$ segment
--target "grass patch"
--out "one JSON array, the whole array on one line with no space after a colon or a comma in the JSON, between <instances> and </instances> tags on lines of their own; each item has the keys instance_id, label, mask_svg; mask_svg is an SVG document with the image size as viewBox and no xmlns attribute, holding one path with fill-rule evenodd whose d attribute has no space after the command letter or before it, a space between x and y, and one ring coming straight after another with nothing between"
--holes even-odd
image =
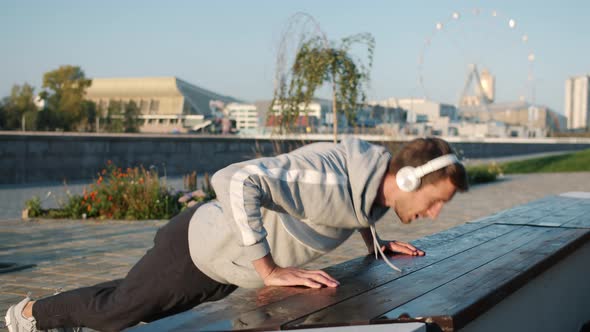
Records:
<instances>
[{"instance_id":1,"label":"grass patch","mask_svg":"<svg viewBox=\"0 0 590 332\"><path fill-rule=\"evenodd\" d=\"M492 182L496 180L498 176L505 174L549 173L552 172L590 172L590 149L556 156L550 156L530 159L526 160L509 162L499 164L493 163L466 167L470 185Z\"/></svg>"},{"instance_id":2,"label":"grass patch","mask_svg":"<svg viewBox=\"0 0 590 332\"><path fill-rule=\"evenodd\" d=\"M581 172L590 171L590 149L578 152L555 156L551 156L518 161L509 162L501 164L500 167L504 174L542 173L557 172Z\"/></svg>"}]
</instances>

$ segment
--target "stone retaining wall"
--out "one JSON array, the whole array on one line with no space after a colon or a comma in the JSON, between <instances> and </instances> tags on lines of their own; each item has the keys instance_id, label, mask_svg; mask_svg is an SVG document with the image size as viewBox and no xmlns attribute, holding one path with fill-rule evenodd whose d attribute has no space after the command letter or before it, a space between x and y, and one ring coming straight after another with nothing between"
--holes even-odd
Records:
<instances>
[{"instance_id":1,"label":"stone retaining wall","mask_svg":"<svg viewBox=\"0 0 590 332\"><path fill-rule=\"evenodd\" d=\"M275 138L261 137L245 138L213 136L139 135L39 133L0 132L0 184L19 184L62 181L91 180L105 165L108 160L123 168L141 165L147 168L156 166L160 174L175 176L186 174L195 170L200 173L207 172L211 173L229 164L260 156L269 156L288 151L304 144L316 141L331 141L331 136L316 136L303 138ZM515 139L511 140L499 139L463 140L455 138L448 138L455 149L466 158L475 159L590 148L590 140L570 139L545 139L531 140ZM384 137L362 137L396 149L407 140L394 140Z\"/></svg>"}]
</instances>

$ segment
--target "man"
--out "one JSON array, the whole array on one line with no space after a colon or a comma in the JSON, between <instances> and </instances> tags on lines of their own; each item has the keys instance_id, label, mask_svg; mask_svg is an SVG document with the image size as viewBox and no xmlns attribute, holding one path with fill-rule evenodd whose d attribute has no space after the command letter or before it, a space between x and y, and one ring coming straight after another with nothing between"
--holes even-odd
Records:
<instances>
[{"instance_id":1,"label":"man","mask_svg":"<svg viewBox=\"0 0 590 332\"><path fill-rule=\"evenodd\" d=\"M420 257L425 253L408 243L382 240L377 237L374 226L391 207L404 224L423 217L436 218L446 202L450 201L457 191L467 191L466 172L446 142L436 138L417 139L404 146L393 158L385 148L352 138L346 138L340 144L318 143L308 145L289 153L270 158L262 158L231 165L215 173L211 181L218 199L184 211L157 232L153 246L123 279L66 292L36 301L27 298L8 310L6 318L10 332L61 327L86 326L97 330L117 331L144 321L148 322L187 310L203 302L221 299L239 287L284 286L337 287L339 282L322 270L312 271L300 267L341 245L356 229L360 232L370 253L379 253L392 268L397 269L384 255L383 250Z\"/></svg>"}]
</instances>

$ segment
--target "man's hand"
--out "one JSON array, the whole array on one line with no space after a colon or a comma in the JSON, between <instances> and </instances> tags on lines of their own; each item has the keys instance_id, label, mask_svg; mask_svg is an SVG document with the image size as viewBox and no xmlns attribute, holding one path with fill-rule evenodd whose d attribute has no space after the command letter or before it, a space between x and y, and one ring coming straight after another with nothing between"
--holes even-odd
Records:
<instances>
[{"instance_id":1,"label":"man's hand","mask_svg":"<svg viewBox=\"0 0 590 332\"><path fill-rule=\"evenodd\" d=\"M340 283L335 279L333 278L325 272L321 270L308 270L292 267L282 268L277 266L271 273L264 278L264 284L267 286L306 286L312 288L320 288L324 285L330 287L337 287Z\"/></svg>"},{"instance_id":2,"label":"man's hand","mask_svg":"<svg viewBox=\"0 0 590 332\"><path fill-rule=\"evenodd\" d=\"M276 265L270 253L265 256L252 262L257 272L263 280L264 284L267 286L306 286L312 288L320 288L324 285L330 287L337 287L340 283L322 270L308 270L292 267L282 268Z\"/></svg>"},{"instance_id":3,"label":"man's hand","mask_svg":"<svg viewBox=\"0 0 590 332\"><path fill-rule=\"evenodd\" d=\"M395 253L399 253L414 256L424 256L425 252L419 249L408 243L400 241L393 241L379 240L379 244L384 252L389 251Z\"/></svg>"},{"instance_id":4,"label":"man's hand","mask_svg":"<svg viewBox=\"0 0 590 332\"><path fill-rule=\"evenodd\" d=\"M392 241L382 240L377 237L378 241L381 248L384 252L389 251L394 253L398 253L415 256L424 256L425 252L419 249L408 243L400 241ZM371 234L370 228L365 228L359 229L359 233L360 233L367 247L369 254L374 254L373 238Z\"/></svg>"}]
</instances>

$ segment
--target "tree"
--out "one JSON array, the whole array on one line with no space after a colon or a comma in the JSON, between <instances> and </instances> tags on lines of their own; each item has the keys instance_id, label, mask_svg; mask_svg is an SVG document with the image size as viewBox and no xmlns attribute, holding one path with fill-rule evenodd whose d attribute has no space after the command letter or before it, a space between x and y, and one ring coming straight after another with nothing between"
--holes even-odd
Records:
<instances>
[{"instance_id":1,"label":"tree","mask_svg":"<svg viewBox=\"0 0 590 332\"><path fill-rule=\"evenodd\" d=\"M139 132L139 120L138 118L140 113L140 109L136 102L130 101L129 103L125 104L123 118L123 125L125 133L135 133Z\"/></svg>"},{"instance_id":2,"label":"tree","mask_svg":"<svg viewBox=\"0 0 590 332\"><path fill-rule=\"evenodd\" d=\"M90 86L92 81L86 78L84 73L79 66L64 65L55 70L45 73L43 77L43 88L48 89L41 94L47 102L47 108L54 112L49 118L57 123L43 124L45 126L57 126L54 128L60 128L67 131L76 129L80 129L80 125L84 118L84 98L86 89Z\"/></svg>"},{"instance_id":3,"label":"tree","mask_svg":"<svg viewBox=\"0 0 590 332\"><path fill-rule=\"evenodd\" d=\"M84 100L81 105L81 120L79 124L79 129L87 132L91 132L96 131L98 113L97 115L97 107L96 103L88 100Z\"/></svg>"},{"instance_id":4,"label":"tree","mask_svg":"<svg viewBox=\"0 0 590 332\"><path fill-rule=\"evenodd\" d=\"M6 111L7 106L8 98L6 97L1 100L0 101L0 130L6 129L6 115L7 109Z\"/></svg>"},{"instance_id":5,"label":"tree","mask_svg":"<svg viewBox=\"0 0 590 332\"><path fill-rule=\"evenodd\" d=\"M344 112L349 123L354 123L359 104L365 102L366 98L364 87L369 80L369 74L372 63L375 44L374 38L369 34L359 34L343 39L339 46L331 45L324 38L316 36L305 40L298 49L291 71L290 81L281 80L275 90L273 100L270 106L269 113L273 113L276 105L279 109L279 126L281 131L291 131L301 112L306 109L311 102L317 89L325 83L332 83L333 108L334 139L336 143L338 126L338 112ZM351 55L351 47L358 43L366 45L368 56L367 66Z\"/></svg>"},{"instance_id":6,"label":"tree","mask_svg":"<svg viewBox=\"0 0 590 332\"><path fill-rule=\"evenodd\" d=\"M37 121L37 108L34 102L34 88L25 82L23 85L13 85L10 96L3 101L3 114L4 120L3 128L10 129L35 130Z\"/></svg>"},{"instance_id":7,"label":"tree","mask_svg":"<svg viewBox=\"0 0 590 332\"><path fill-rule=\"evenodd\" d=\"M119 132L134 133L139 132L139 119L140 109L136 102L132 101L127 103L117 100L110 100L106 116L103 129L108 132Z\"/></svg>"},{"instance_id":8,"label":"tree","mask_svg":"<svg viewBox=\"0 0 590 332\"><path fill-rule=\"evenodd\" d=\"M125 127L124 128L123 114L122 116L124 106L122 102L117 100L110 100L107 110L107 114L105 119L104 130L107 132L123 132Z\"/></svg>"}]
</instances>

